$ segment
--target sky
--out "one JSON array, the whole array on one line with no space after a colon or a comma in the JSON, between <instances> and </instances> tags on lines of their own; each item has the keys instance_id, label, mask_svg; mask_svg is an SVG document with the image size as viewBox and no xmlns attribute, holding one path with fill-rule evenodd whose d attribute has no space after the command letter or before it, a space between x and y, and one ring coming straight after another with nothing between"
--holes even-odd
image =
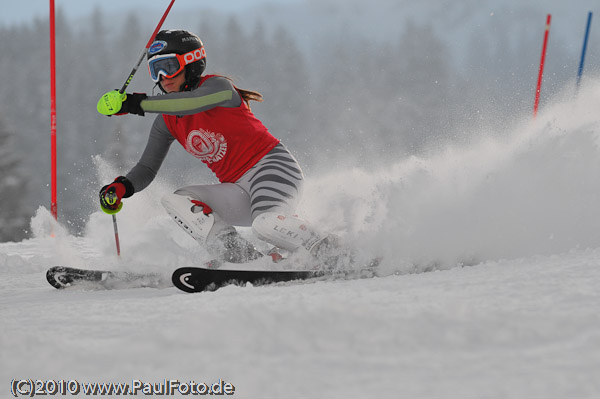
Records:
<instances>
[{"instance_id":1,"label":"sky","mask_svg":"<svg viewBox=\"0 0 600 399\"><path fill-rule=\"evenodd\" d=\"M0 0L2 11L0 14L0 25L10 25L23 23L31 20L36 17L41 18L48 17L50 0L29 0L20 2L16 2L12 0ZM108 11L112 9L122 9L125 4L125 11L138 7L148 7L148 1L140 0L55 0L55 9L62 8L68 17L84 16L89 14L96 6L100 6L104 11ZM204 2L212 8L224 11L233 11L240 8L254 5L264 3L266 0L229 0L225 1L220 1ZM201 6L203 2L196 0L176 0L174 7L182 8L195 7ZM166 9L169 3L169 0L152 0L152 6ZM296 2L300 0L269 0L270 3L280 3L280 4Z\"/></svg>"}]
</instances>

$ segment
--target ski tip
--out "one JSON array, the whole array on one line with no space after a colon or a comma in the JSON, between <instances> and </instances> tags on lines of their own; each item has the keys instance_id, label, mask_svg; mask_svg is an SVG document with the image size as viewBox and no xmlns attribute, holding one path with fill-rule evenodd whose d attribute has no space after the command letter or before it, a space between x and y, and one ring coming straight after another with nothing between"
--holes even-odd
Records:
<instances>
[{"instance_id":1,"label":"ski tip","mask_svg":"<svg viewBox=\"0 0 600 399\"><path fill-rule=\"evenodd\" d=\"M46 274L46 278L49 284L58 289L62 289L67 287L71 284L65 279L65 268L61 266L54 266L47 270Z\"/></svg>"},{"instance_id":2,"label":"ski tip","mask_svg":"<svg viewBox=\"0 0 600 399\"><path fill-rule=\"evenodd\" d=\"M191 278L194 271L193 269L184 267L185 268L180 268L174 271L172 275L172 282L174 286L183 291L189 293L200 292L204 287L198 286L198 282Z\"/></svg>"}]
</instances>

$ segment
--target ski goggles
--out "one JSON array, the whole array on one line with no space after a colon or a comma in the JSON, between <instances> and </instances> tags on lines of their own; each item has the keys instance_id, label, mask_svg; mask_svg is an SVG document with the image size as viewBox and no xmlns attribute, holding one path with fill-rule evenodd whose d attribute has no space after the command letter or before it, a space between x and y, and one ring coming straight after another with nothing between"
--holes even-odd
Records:
<instances>
[{"instance_id":1,"label":"ski goggles","mask_svg":"<svg viewBox=\"0 0 600 399\"><path fill-rule=\"evenodd\" d=\"M189 52L182 55L178 54L162 54L151 57L148 61L148 66L151 79L155 82L159 82L162 75L165 78L172 78L179 74L188 64L204 59L206 57L206 53L203 47Z\"/></svg>"}]
</instances>

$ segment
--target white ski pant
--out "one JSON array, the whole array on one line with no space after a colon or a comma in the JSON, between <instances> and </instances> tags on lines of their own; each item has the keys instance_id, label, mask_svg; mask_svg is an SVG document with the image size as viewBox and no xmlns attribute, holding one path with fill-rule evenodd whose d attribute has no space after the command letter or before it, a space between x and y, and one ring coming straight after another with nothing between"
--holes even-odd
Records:
<instances>
[{"instance_id":1,"label":"white ski pant","mask_svg":"<svg viewBox=\"0 0 600 399\"><path fill-rule=\"evenodd\" d=\"M209 206L215 215L215 223L209 235L217 236L224 231L231 230L233 226L252 226L255 233L262 239L281 248L292 251L303 245L308 250L322 237L310 228L307 223L292 215L302 192L304 176L298 163L281 142L239 179L234 183L225 183L210 185L193 185L180 188L174 194L193 197Z\"/></svg>"}]
</instances>

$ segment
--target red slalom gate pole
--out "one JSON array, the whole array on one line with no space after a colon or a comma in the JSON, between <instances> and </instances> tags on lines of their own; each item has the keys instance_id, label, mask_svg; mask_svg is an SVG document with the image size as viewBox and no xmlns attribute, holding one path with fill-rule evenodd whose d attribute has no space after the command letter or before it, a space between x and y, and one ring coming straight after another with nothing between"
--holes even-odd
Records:
<instances>
[{"instance_id":1,"label":"red slalom gate pole","mask_svg":"<svg viewBox=\"0 0 600 399\"><path fill-rule=\"evenodd\" d=\"M54 0L50 0L50 58L51 108L50 112L51 118L50 122L51 132L51 213L57 221L57 180L56 127L56 68L55 45L55 13Z\"/></svg>"},{"instance_id":2,"label":"red slalom gate pole","mask_svg":"<svg viewBox=\"0 0 600 399\"><path fill-rule=\"evenodd\" d=\"M537 115L539 104L543 74L548 39L551 21L551 14L548 14L546 24L542 51L539 71L534 106L534 119Z\"/></svg>"}]
</instances>

